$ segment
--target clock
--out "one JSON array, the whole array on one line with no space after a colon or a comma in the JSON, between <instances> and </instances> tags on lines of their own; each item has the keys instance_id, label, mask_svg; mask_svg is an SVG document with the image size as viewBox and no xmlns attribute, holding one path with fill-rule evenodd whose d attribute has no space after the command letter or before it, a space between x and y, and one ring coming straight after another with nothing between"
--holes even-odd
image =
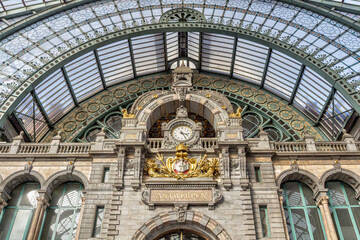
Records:
<instances>
[{"instance_id":1,"label":"clock","mask_svg":"<svg viewBox=\"0 0 360 240\"><path fill-rule=\"evenodd\" d=\"M185 141L189 140L192 136L193 131L192 130L189 126L181 125L173 128L172 135L173 138L178 141Z\"/></svg>"}]
</instances>

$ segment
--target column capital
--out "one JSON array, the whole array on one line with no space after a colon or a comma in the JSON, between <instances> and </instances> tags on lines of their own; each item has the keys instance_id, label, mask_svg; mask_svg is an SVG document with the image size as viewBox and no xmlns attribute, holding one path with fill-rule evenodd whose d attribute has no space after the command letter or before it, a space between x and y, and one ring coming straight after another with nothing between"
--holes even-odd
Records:
<instances>
[{"instance_id":1,"label":"column capital","mask_svg":"<svg viewBox=\"0 0 360 240\"><path fill-rule=\"evenodd\" d=\"M327 205L328 205L328 201L329 197L327 196L320 196L317 202L316 203L317 206L326 204Z\"/></svg>"}]
</instances>

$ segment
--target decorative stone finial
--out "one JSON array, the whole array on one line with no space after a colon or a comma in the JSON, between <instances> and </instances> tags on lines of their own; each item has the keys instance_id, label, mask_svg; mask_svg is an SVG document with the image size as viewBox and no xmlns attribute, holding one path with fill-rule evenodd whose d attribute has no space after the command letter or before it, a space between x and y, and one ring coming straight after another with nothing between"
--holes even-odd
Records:
<instances>
[{"instance_id":1,"label":"decorative stone finial","mask_svg":"<svg viewBox=\"0 0 360 240\"><path fill-rule=\"evenodd\" d=\"M348 131L345 129L342 130L343 134L343 138L352 138L354 137L350 134L346 132Z\"/></svg>"},{"instance_id":2,"label":"decorative stone finial","mask_svg":"<svg viewBox=\"0 0 360 240\"><path fill-rule=\"evenodd\" d=\"M259 135L268 135L268 133L264 131L263 127L261 125L259 128L260 132L259 130Z\"/></svg>"},{"instance_id":3,"label":"decorative stone finial","mask_svg":"<svg viewBox=\"0 0 360 240\"><path fill-rule=\"evenodd\" d=\"M13 140L23 140L24 138L24 133L22 130L19 135L13 138Z\"/></svg>"}]
</instances>

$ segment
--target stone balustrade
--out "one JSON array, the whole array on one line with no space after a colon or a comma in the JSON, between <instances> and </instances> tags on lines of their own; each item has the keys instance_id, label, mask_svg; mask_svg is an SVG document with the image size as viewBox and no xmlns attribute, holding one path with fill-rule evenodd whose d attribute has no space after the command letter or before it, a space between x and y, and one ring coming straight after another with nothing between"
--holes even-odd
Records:
<instances>
[{"instance_id":1,"label":"stone balustrade","mask_svg":"<svg viewBox=\"0 0 360 240\"><path fill-rule=\"evenodd\" d=\"M50 145L48 144L32 143L29 143L25 144L21 144L18 149L18 152L16 153L23 154L39 154L48 153L50 149Z\"/></svg>"},{"instance_id":2,"label":"stone balustrade","mask_svg":"<svg viewBox=\"0 0 360 240\"><path fill-rule=\"evenodd\" d=\"M12 143L0 142L0 154L22 154L20 155L29 154L89 154L92 149L92 145L96 143L65 143L61 142L57 139L53 139L51 143L27 143L16 140ZM275 150L275 154L288 153L311 152L355 152L360 151L360 142L350 141L345 141L333 142L329 141L323 142L310 141L288 142L276 142L268 141L270 148L264 149L262 150ZM218 147L218 143L216 138L200 138L202 149L214 149ZM159 138L149 138L147 142L147 146L149 150L155 150L163 148L163 139ZM245 139L248 143L248 147L253 151L261 150L258 145L261 140L257 138ZM103 139L102 142L119 142L119 139Z\"/></svg>"},{"instance_id":3,"label":"stone balustrade","mask_svg":"<svg viewBox=\"0 0 360 240\"><path fill-rule=\"evenodd\" d=\"M73 154L77 154L88 153L88 152L90 149L91 145L88 143L61 143L59 147L58 153Z\"/></svg>"},{"instance_id":4,"label":"stone balustrade","mask_svg":"<svg viewBox=\"0 0 360 240\"><path fill-rule=\"evenodd\" d=\"M201 146L206 149L212 148L216 148L218 146L217 143L217 139L215 138L201 138Z\"/></svg>"},{"instance_id":5,"label":"stone balustrade","mask_svg":"<svg viewBox=\"0 0 360 240\"><path fill-rule=\"evenodd\" d=\"M274 145L276 152L306 152L306 143L304 142L274 142Z\"/></svg>"}]
</instances>

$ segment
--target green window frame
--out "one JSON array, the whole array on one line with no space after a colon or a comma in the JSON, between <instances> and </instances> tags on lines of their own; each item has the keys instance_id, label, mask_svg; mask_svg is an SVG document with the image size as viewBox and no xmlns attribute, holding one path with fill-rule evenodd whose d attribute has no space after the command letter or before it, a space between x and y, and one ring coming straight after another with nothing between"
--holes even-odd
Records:
<instances>
[{"instance_id":1,"label":"green window frame","mask_svg":"<svg viewBox=\"0 0 360 240\"><path fill-rule=\"evenodd\" d=\"M254 167L255 174L255 178L256 182L261 182L262 180L261 175L261 171L260 166L255 166L257 167Z\"/></svg>"},{"instance_id":2,"label":"green window frame","mask_svg":"<svg viewBox=\"0 0 360 240\"><path fill-rule=\"evenodd\" d=\"M25 240L27 236L31 223L34 211L37 205L37 191L40 187L40 184L36 182L28 182L19 185L12 190L11 194L11 198L8 202L8 206L3 209L0 215L0 239L10 240L11 239L20 239Z\"/></svg>"},{"instance_id":3,"label":"green window frame","mask_svg":"<svg viewBox=\"0 0 360 240\"><path fill-rule=\"evenodd\" d=\"M282 184L282 188L284 213L285 215L290 239L296 240L299 239L303 239L316 240L327 239L325 233L320 211L312 197L313 193L311 189L303 183L296 181L288 181Z\"/></svg>"},{"instance_id":4,"label":"green window frame","mask_svg":"<svg viewBox=\"0 0 360 240\"><path fill-rule=\"evenodd\" d=\"M355 197L355 190L345 183L341 181L329 181L325 183L328 190L329 202L329 206L337 233L339 240L356 239L360 239L360 202Z\"/></svg>"},{"instance_id":5,"label":"green window frame","mask_svg":"<svg viewBox=\"0 0 360 240\"><path fill-rule=\"evenodd\" d=\"M103 174L102 183L108 183L109 179L110 169L110 167L104 167Z\"/></svg>"},{"instance_id":6,"label":"green window frame","mask_svg":"<svg viewBox=\"0 0 360 240\"><path fill-rule=\"evenodd\" d=\"M262 233L263 237L271 237L270 225L269 222L268 211L267 206L259 206L260 214L261 223L262 227Z\"/></svg>"},{"instance_id":7,"label":"green window frame","mask_svg":"<svg viewBox=\"0 0 360 240\"><path fill-rule=\"evenodd\" d=\"M101 232L102 226L104 215L104 206L98 206L96 210L96 214L94 224L93 230L92 237L96 237L95 238L99 237Z\"/></svg>"},{"instance_id":8,"label":"green window frame","mask_svg":"<svg viewBox=\"0 0 360 240\"><path fill-rule=\"evenodd\" d=\"M75 182L67 182L61 184L56 188L54 190L52 194L52 199L49 206L46 210L40 232L39 240L56 240L54 239L70 240L75 239L76 230L79 221L81 206L81 202L82 190L83 188L81 183Z\"/></svg>"}]
</instances>

